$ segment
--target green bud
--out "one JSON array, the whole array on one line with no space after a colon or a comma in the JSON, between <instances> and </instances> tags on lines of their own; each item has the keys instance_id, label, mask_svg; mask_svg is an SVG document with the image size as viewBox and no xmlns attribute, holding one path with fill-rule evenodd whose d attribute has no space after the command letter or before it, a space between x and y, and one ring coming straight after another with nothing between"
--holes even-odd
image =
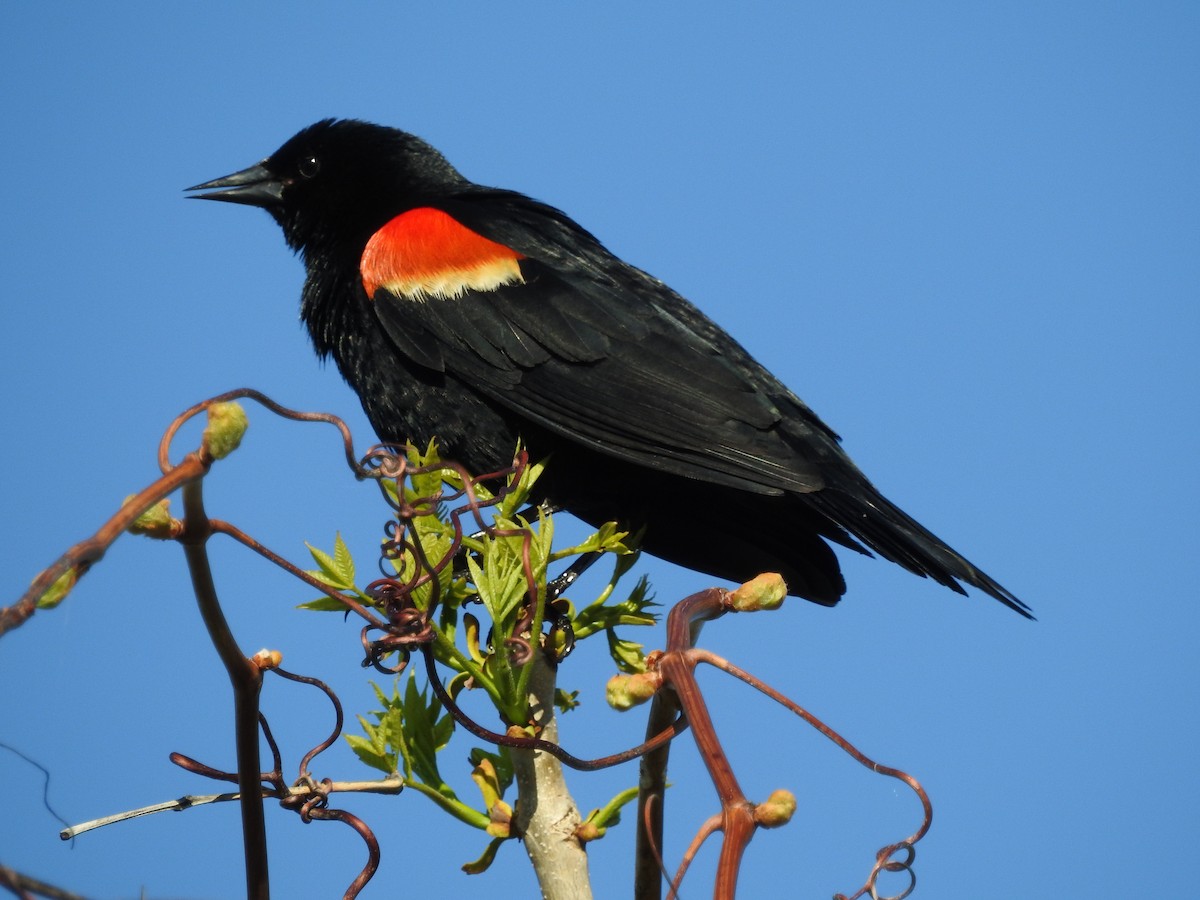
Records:
<instances>
[{"instance_id":1,"label":"green bud","mask_svg":"<svg viewBox=\"0 0 1200 900\"><path fill-rule=\"evenodd\" d=\"M168 498L164 498L141 514L129 527L129 532L133 534L139 534L162 539L169 539L174 536L174 529L179 523L170 516ZM126 498L125 503L132 499L132 495Z\"/></svg>"},{"instance_id":2,"label":"green bud","mask_svg":"<svg viewBox=\"0 0 1200 900\"><path fill-rule=\"evenodd\" d=\"M581 823L575 830L575 836L582 844L602 838L606 834L606 829L598 826L590 820Z\"/></svg>"},{"instance_id":3,"label":"green bud","mask_svg":"<svg viewBox=\"0 0 1200 900\"><path fill-rule=\"evenodd\" d=\"M772 793L766 801L756 806L754 816L758 825L765 828L774 828L782 826L788 823L794 814L797 804L794 794L784 789L778 789Z\"/></svg>"},{"instance_id":4,"label":"green bud","mask_svg":"<svg viewBox=\"0 0 1200 900\"><path fill-rule=\"evenodd\" d=\"M240 404L233 402L213 403L207 410L208 421L202 437L202 448L215 460L223 459L237 449L248 426L248 420L245 412Z\"/></svg>"},{"instance_id":5,"label":"green bud","mask_svg":"<svg viewBox=\"0 0 1200 900\"><path fill-rule=\"evenodd\" d=\"M661 678L657 672L644 672L630 675L616 674L606 684L606 699L610 706L619 711L624 711L650 700L661 685Z\"/></svg>"},{"instance_id":6,"label":"green bud","mask_svg":"<svg viewBox=\"0 0 1200 900\"><path fill-rule=\"evenodd\" d=\"M787 594L787 585L778 573L764 573L743 584L730 595L730 605L733 610L739 612L747 612L776 609L781 605Z\"/></svg>"},{"instance_id":7,"label":"green bud","mask_svg":"<svg viewBox=\"0 0 1200 900\"><path fill-rule=\"evenodd\" d=\"M42 594L37 603L38 609L52 609L62 602L78 580L78 570L73 566L65 572Z\"/></svg>"}]
</instances>

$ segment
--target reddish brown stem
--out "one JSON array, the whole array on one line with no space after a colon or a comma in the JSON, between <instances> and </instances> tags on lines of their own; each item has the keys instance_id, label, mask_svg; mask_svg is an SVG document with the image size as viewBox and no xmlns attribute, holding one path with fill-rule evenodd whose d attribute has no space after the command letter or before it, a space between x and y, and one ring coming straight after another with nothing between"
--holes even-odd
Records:
<instances>
[{"instance_id":1,"label":"reddish brown stem","mask_svg":"<svg viewBox=\"0 0 1200 900\"><path fill-rule=\"evenodd\" d=\"M214 404L228 402L243 398L251 399L280 416L295 421L328 423L337 428L342 437L344 451L348 465L360 478L370 474L359 466L354 450L352 437L348 427L340 417L324 413L302 412L285 407L256 390L248 388L242 388L229 391L196 404L176 417L159 441L158 460L160 468L165 474L172 469L169 459L170 444L176 434L185 423Z\"/></svg>"},{"instance_id":2,"label":"reddish brown stem","mask_svg":"<svg viewBox=\"0 0 1200 900\"><path fill-rule=\"evenodd\" d=\"M347 608L377 627L384 627L385 623L351 596L335 590L309 574L227 521L213 518L209 523L212 531L232 538L300 580L344 604Z\"/></svg>"},{"instance_id":3,"label":"reddish brown stem","mask_svg":"<svg viewBox=\"0 0 1200 900\"><path fill-rule=\"evenodd\" d=\"M38 575L23 596L13 605L0 609L0 636L21 625L35 613L38 601L59 578L74 569L76 580L102 559L110 546L146 511L180 487L204 476L212 465L212 460L200 451L189 454L175 467L131 498L91 537L74 545L54 563Z\"/></svg>"},{"instance_id":4,"label":"reddish brown stem","mask_svg":"<svg viewBox=\"0 0 1200 900\"><path fill-rule=\"evenodd\" d=\"M247 897L251 900L269 900L269 882L264 810L260 779L259 726L259 697L263 674L240 650L220 606L205 545L212 532L204 509L201 481L195 480L184 486L185 517L183 530L178 539L184 550L198 606L211 640L227 671L234 693L234 712L241 814L246 872Z\"/></svg>"}]
</instances>

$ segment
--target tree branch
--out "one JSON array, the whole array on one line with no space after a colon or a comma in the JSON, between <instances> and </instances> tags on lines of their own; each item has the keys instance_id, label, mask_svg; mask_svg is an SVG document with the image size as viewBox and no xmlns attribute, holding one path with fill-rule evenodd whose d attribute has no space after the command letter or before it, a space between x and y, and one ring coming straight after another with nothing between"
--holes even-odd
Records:
<instances>
[{"instance_id":1,"label":"tree branch","mask_svg":"<svg viewBox=\"0 0 1200 900\"><path fill-rule=\"evenodd\" d=\"M561 762L546 751L510 749L519 793L513 829L523 838L525 848L537 874L544 900L587 900L592 896L585 849L576 832L583 821L565 783ZM540 651L536 651L530 665L532 671L529 681L531 715L541 730L541 739L557 744L557 728L553 702L555 691L555 674Z\"/></svg>"},{"instance_id":2,"label":"tree branch","mask_svg":"<svg viewBox=\"0 0 1200 900\"><path fill-rule=\"evenodd\" d=\"M247 891L249 900L269 900L269 884L265 821L261 792L261 768L259 746L259 699L263 672L241 652L220 607L205 544L212 531L203 505L202 482L197 480L184 485L185 517L183 530L178 539L184 550L198 605L213 644L226 668L233 688L235 729Z\"/></svg>"},{"instance_id":3,"label":"tree branch","mask_svg":"<svg viewBox=\"0 0 1200 900\"><path fill-rule=\"evenodd\" d=\"M174 800L166 801L98 818L62 829L59 834L61 840L68 840L95 829L139 817L167 811L178 812L205 805L240 800L241 792L226 792L217 794L197 795L185 795ZM398 774L378 781L357 781L331 782L327 787L328 793L343 792L356 792L386 794L399 794L406 787L403 780ZM287 797L305 797L315 793L314 787L299 784L289 788ZM265 788L260 792L263 798L279 796L274 791Z\"/></svg>"}]
</instances>

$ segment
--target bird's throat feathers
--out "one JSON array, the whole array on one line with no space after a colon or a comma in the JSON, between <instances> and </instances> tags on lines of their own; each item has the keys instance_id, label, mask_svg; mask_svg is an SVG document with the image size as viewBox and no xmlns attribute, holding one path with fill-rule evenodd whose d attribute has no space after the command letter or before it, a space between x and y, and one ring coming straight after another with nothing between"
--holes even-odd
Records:
<instances>
[{"instance_id":1,"label":"bird's throat feathers","mask_svg":"<svg viewBox=\"0 0 1200 900\"><path fill-rule=\"evenodd\" d=\"M362 254L360 268L364 288L371 299L382 288L400 297L413 300L454 299L470 291L489 291L523 280L519 265L522 255L469 229L441 210L422 206L395 217L371 236Z\"/></svg>"}]
</instances>

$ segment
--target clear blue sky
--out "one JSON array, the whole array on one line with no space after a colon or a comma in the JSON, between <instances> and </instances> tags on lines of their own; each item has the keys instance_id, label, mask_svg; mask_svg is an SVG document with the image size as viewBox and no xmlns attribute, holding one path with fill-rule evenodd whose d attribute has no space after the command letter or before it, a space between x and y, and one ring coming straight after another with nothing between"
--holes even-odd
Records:
<instances>
[{"instance_id":1,"label":"clear blue sky","mask_svg":"<svg viewBox=\"0 0 1200 900\"><path fill-rule=\"evenodd\" d=\"M3 309L0 584L9 603L38 571L153 477L156 438L177 411L208 395L250 384L293 406L342 412L368 442L358 403L333 370L317 365L296 317L302 271L264 213L183 201L181 188L255 162L301 127L323 116L358 116L422 134L475 180L521 190L562 207L626 258L666 280L726 326L843 435L850 454L891 497L1032 604L1041 621L1032 625L981 595L963 599L878 561L846 559L850 593L835 611L793 601L767 622L749 617L708 626L703 643L766 677L875 756L921 777L936 803L934 829L918 853L919 899L1162 896L1190 891L1198 828L1196 426L1200 212L1200 10L1192 3L847 3L675 4L208 4L184 16L173 4L44 4L12 6L0 27ZM198 622L179 548L126 538L63 605L0 642L0 736L52 770L51 802L71 822L211 788L167 763L173 749L221 766L231 758L226 683ZM740 687L707 677L719 724L750 794L790 787L801 803L792 826L754 839L745 870L744 896L826 896L857 887L877 848L913 827L915 803ZM8 812L0 820L0 862L98 897L233 897L241 886L235 810L210 808L125 824L61 845L35 770L0 752ZM209 480L209 509L296 558L339 528L366 559L383 516L371 492L344 475L330 434L281 425L254 409L247 445ZM351 710L369 705L352 627L290 610L307 593L246 554L218 544L219 586L244 648L278 647L290 668L331 680ZM385 862L369 897L424 893L448 881L455 894L533 896L521 848L506 846L493 872L474 880L457 872L484 840L409 794L396 801L347 799L382 835ZM337 896L358 866L360 845L333 825L303 827L277 810L269 818L278 897ZM564 722L565 740L600 753L635 743L643 725L602 707L603 660L587 653L569 672L587 704ZM672 772L673 857L716 800L685 748ZM266 704L287 747L325 734L328 712L297 689L273 685ZM600 897L627 896L628 824L592 850ZM661 602L707 587L708 579L645 559ZM585 810L637 778L632 769L575 783ZM699 863L688 895L707 896L711 856ZM353 775L350 753L339 749L321 774Z\"/></svg>"}]
</instances>

